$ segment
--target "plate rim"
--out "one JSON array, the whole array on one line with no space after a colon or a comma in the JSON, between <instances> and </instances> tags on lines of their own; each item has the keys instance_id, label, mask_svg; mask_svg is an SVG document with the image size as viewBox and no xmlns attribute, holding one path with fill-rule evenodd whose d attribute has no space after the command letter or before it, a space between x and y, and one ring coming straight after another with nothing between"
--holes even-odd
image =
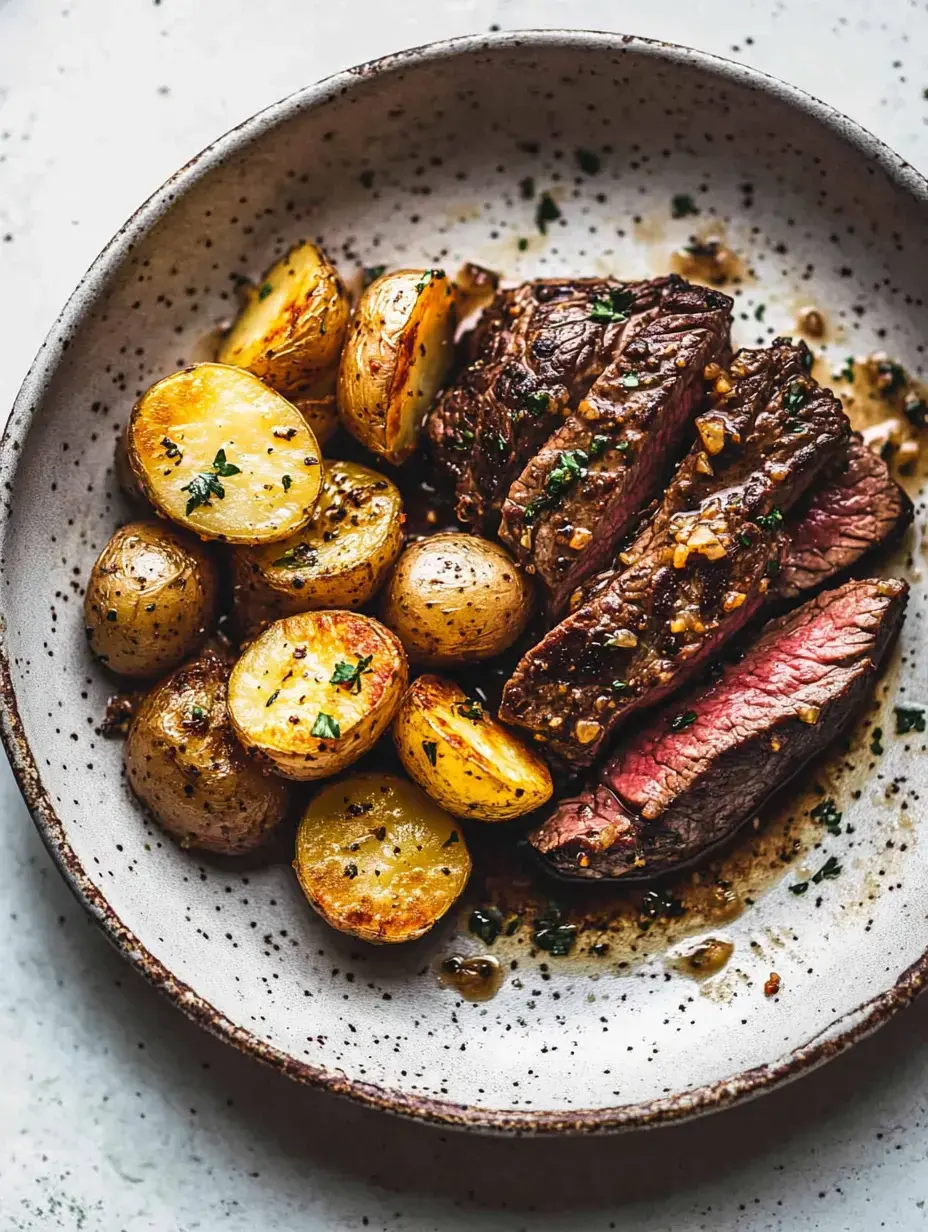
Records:
<instances>
[{"instance_id":1,"label":"plate rim","mask_svg":"<svg viewBox=\"0 0 928 1232\"><path fill-rule=\"evenodd\" d=\"M783 1085L845 1051L911 1003L928 983L928 950L897 977L893 986L831 1022L809 1041L776 1060L677 1095L649 1101L607 1107L557 1111L483 1108L406 1093L348 1077L341 1071L299 1061L238 1025L169 971L122 922L77 859L43 782L21 721L6 640L6 614L0 594L0 736L21 793L45 845L76 897L124 957L193 1021L241 1051L301 1083L351 1098L363 1105L443 1127L525 1135L552 1135L615 1132L676 1122L734 1105ZM298 113L323 105L367 79L387 77L410 67L507 47L570 48L630 52L671 65L691 64L720 79L770 94L821 124L875 166L922 207L928 207L928 179L866 128L810 93L755 68L683 45L615 32L563 29L501 31L441 40L373 59L310 84L263 108L206 146L155 190L105 245L68 299L38 351L15 400L0 441L0 478L8 493L38 405L46 395L71 336L118 273L127 254L196 183L230 155L254 143L261 134ZM12 511L8 498L0 503L0 561L4 554Z\"/></svg>"}]
</instances>

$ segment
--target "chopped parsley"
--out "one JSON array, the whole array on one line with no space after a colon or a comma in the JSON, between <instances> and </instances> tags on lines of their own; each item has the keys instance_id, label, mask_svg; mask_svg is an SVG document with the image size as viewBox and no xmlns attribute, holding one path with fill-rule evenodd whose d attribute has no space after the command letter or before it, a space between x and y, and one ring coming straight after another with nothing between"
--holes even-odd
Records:
<instances>
[{"instance_id":1,"label":"chopped parsley","mask_svg":"<svg viewBox=\"0 0 928 1232\"><path fill-rule=\"evenodd\" d=\"M292 485L292 477L288 474L284 474L282 478L282 485L284 490L288 491Z\"/></svg>"},{"instance_id":2,"label":"chopped parsley","mask_svg":"<svg viewBox=\"0 0 928 1232\"><path fill-rule=\"evenodd\" d=\"M457 830L452 830L448 838L443 842L442 847L446 848L461 842Z\"/></svg>"},{"instance_id":3,"label":"chopped parsley","mask_svg":"<svg viewBox=\"0 0 928 1232\"><path fill-rule=\"evenodd\" d=\"M766 310L766 304L760 302L756 307L754 313L754 319L759 322L764 322Z\"/></svg>"},{"instance_id":4,"label":"chopped parsley","mask_svg":"<svg viewBox=\"0 0 928 1232\"><path fill-rule=\"evenodd\" d=\"M786 394L784 398L784 405L787 410L791 411L795 411L803 406L808 395L808 389L799 381L792 381L789 386Z\"/></svg>"},{"instance_id":5,"label":"chopped parsley","mask_svg":"<svg viewBox=\"0 0 928 1232\"><path fill-rule=\"evenodd\" d=\"M837 878L842 871L842 866L835 856L830 856L818 871L811 877L810 881L799 882L789 886L790 892L797 895L806 894L810 884L818 885L824 880Z\"/></svg>"},{"instance_id":6,"label":"chopped parsley","mask_svg":"<svg viewBox=\"0 0 928 1232\"><path fill-rule=\"evenodd\" d=\"M597 435L592 438L589 447L589 456L592 458L597 458L603 455L609 447L610 441L610 437L603 435Z\"/></svg>"},{"instance_id":7,"label":"chopped parsley","mask_svg":"<svg viewBox=\"0 0 928 1232\"><path fill-rule=\"evenodd\" d=\"M855 378L855 360L853 356L847 356L842 367L842 368L835 373L836 378L852 383Z\"/></svg>"},{"instance_id":8,"label":"chopped parsley","mask_svg":"<svg viewBox=\"0 0 928 1232\"><path fill-rule=\"evenodd\" d=\"M614 692L621 693L628 691L630 687L626 681L622 680L613 680L611 683L611 687Z\"/></svg>"},{"instance_id":9,"label":"chopped parsley","mask_svg":"<svg viewBox=\"0 0 928 1232\"><path fill-rule=\"evenodd\" d=\"M386 270L386 265L375 265L377 266L363 267L362 272L362 286L366 288L383 275Z\"/></svg>"},{"instance_id":10,"label":"chopped parsley","mask_svg":"<svg viewBox=\"0 0 928 1232\"><path fill-rule=\"evenodd\" d=\"M319 712L311 730L311 735L315 737L335 739L340 738L340 726L337 720L324 712Z\"/></svg>"},{"instance_id":11,"label":"chopped parsley","mask_svg":"<svg viewBox=\"0 0 928 1232\"><path fill-rule=\"evenodd\" d=\"M597 174L601 168L601 157L594 152L584 149L576 149L575 156L578 165L585 174L592 175Z\"/></svg>"},{"instance_id":12,"label":"chopped parsley","mask_svg":"<svg viewBox=\"0 0 928 1232\"><path fill-rule=\"evenodd\" d=\"M577 938L577 925L564 922L561 909L555 903L549 903L545 913L534 920L531 940L534 946L556 957L567 956L573 948Z\"/></svg>"},{"instance_id":13,"label":"chopped parsley","mask_svg":"<svg viewBox=\"0 0 928 1232\"><path fill-rule=\"evenodd\" d=\"M837 808L833 798L827 797L811 810L810 816L822 823L831 834L836 835L841 834L842 811Z\"/></svg>"},{"instance_id":14,"label":"chopped parsley","mask_svg":"<svg viewBox=\"0 0 928 1232\"><path fill-rule=\"evenodd\" d=\"M915 427L922 428L928 426L928 404L922 396L910 390L904 398L903 411L907 418Z\"/></svg>"},{"instance_id":15,"label":"chopped parsley","mask_svg":"<svg viewBox=\"0 0 928 1232\"><path fill-rule=\"evenodd\" d=\"M264 282L259 289L258 294L258 300L261 301L265 300L269 296L270 296L273 290L273 285L269 282Z\"/></svg>"},{"instance_id":16,"label":"chopped parsley","mask_svg":"<svg viewBox=\"0 0 928 1232\"><path fill-rule=\"evenodd\" d=\"M923 734L926 730L926 715L924 710L920 708L897 707L894 708L896 723L896 735L903 735L913 731Z\"/></svg>"},{"instance_id":17,"label":"chopped parsley","mask_svg":"<svg viewBox=\"0 0 928 1232\"><path fill-rule=\"evenodd\" d=\"M416 294L420 294L431 281L437 281L446 278L445 270L440 269L430 269L425 271L420 281L415 285Z\"/></svg>"},{"instance_id":18,"label":"chopped parsley","mask_svg":"<svg viewBox=\"0 0 928 1232\"><path fill-rule=\"evenodd\" d=\"M206 711L198 705L194 705L191 709L191 718L196 722L202 722L206 717Z\"/></svg>"},{"instance_id":19,"label":"chopped parsley","mask_svg":"<svg viewBox=\"0 0 928 1232\"><path fill-rule=\"evenodd\" d=\"M753 541L750 535L746 532L740 532L737 536L739 543L746 548L752 546Z\"/></svg>"},{"instance_id":20,"label":"chopped parsley","mask_svg":"<svg viewBox=\"0 0 928 1232\"><path fill-rule=\"evenodd\" d=\"M778 508L774 508L769 513L756 516L754 520L758 525L767 530L774 530L783 525L784 520L782 512Z\"/></svg>"},{"instance_id":21,"label":"chopped parsley","mask_svg":"<svg viewBox=\"0 0 928 1232\"><path fill-rule=\"evenodd\" d=\"M905 370L898 364L890 360L880 360L876 366L876 384L881 397L888 400L895 394L905 389L909 383Z\"/></svg>"},{"instance_id":22,"label":"chopped parsley","mask_svg":"<svg viewBox=\"0 0 928 1232\"><path fill-rule=\"evenodd\" d=\"M422 741L423 750L430 764L435 767L437 763L437 741Z\"/></svg>"},{"instance_id":23,"label":"chopped parsley","mask_svg":"<svg viewBox=\"0 0 928 1232\"><path fill-rule=\"evenodd\" d=\"M533 177L527 176L520 181L519 185L521 197L526 200L532 199L535 195L535 182Z\"/></svg>"},{"instance_id":24,"label":"chopped parsley","mask_svg":"<svg viewBox=\"0 0 928 1232\"><path fill-rule=\"evenodd\" d=\"M524 407L533 415L539 415L543 413L548 409L550 401L550 396L548 392L544 390L538 390L526 395L523 400Z\"/></svg>"},{"instance_id":25,"label":"chopped parsley","mask_svg":"<svg viewBox=\"0 0 928 1232\"><path fill-rule=\"evenodd\" d=\"M690 710L677 715L669 722L670 731L677 732L684 730L692 725L696 722L698 717L695 711Z\"/></svg>"},{"instance_id":26,"label":"chopped parsley","mask_svg":"<svg viewBox=\"0 0 928 1232\"><path fill-rule=\"evenodd\" d=\"M484 709L480 701L469 697L465 702L456 703L455 707L460 715L475 722L479 722L483 720L485 716Z\"/></svg>"},{"instance_id":27,"label":"chopped parsley","mask_svg":"<svg viewBox=\"0 0 928 1232\"><path fill-rule=\"evenodd\" d=\"M341 661L335 664L334 671L329 683L346 686L349 692L360 694L362 687L362 676L372 671L370 665L373 658L373 654L366 656L358 656L357 662L353 665L345 661Z\"/></svg>"},{"instance_id":28,"label":"chopped parsley","mask_svg":"<svg viewBox=\"0 0 928 1232\"><path fill-rule=\"evenodd\" d=\"M166 457L170 459L179 459L183 456L182 452L177 444L167 436L162 438L161 443L165 450Z\"/></svg>"},{"instance_id":29,"label":"chopped parsley","mask_svg":"<svg viewBox=\"0 0 928 1232\"><path fill-rule=\"evenodd\" d=\"M560 496L565 492L576 482L585 476L588 459L587 452L578 449L562 451L558 461L549 473L546 482L546 490L549 496L554 497Z\"/></svg>"},{"instance_id":30,"label":"chopped parsley","mask_svg":"<svg viewBox=\"0 0 928 1232\"><path fill-rule=\"evenodd\" d=\"M687 909L683 902L666 889L651 889L644 892L639 905L638 927L642 931L647 931L654 920L679 918L686 914Z\"/></svg>"},{"instance_id":31,"label":"chopped parsley","mask_svg":"<svg viewBox=\"0 0 928 1232\"><path fill-rule=\"evenodd\" d=\"M528 240L524 237L520 237L517 242L517 247L520 252L525 252L528 248Z\"/></svg>"},{"instance_id":32,"label":"chopped parsley","mask_svg":"<svg viewBox=\"0 0 928 1232\"><path fill-rule=\"evenodd\" d=\"M673 218L678 219L699 214L699 209L696 205L692 196L688 194L677 194L672 197L671 206L671 213Z\"/></svg>"},{"instance_id":33,"label":"chopped parsley","mask_svg":"<svg viewBox=\"0 0 928 1232\"><path fill-rule=\"evenodd\" d=\"M305 543L300 543L288 549L278 558L271 563L276 567L286 567L295 569L315 566L317 562L317 554L314 548Z\"/></svg>"},{"instance_id":34,"label":"chopped parsley","mask_svg":"<svg viewBox=\"0 0 928 1232\"><path fill-rule=\"evenodd\" d=\"M265 704L266 708L270 707L277 699L280 695L280 691L281 690L277 689L270 695Z\"/></svg>"},{"instance_id":35,"label":"chopped parsley","mask_svg":"<svg viewBox=\"0 0 928 1232\"><path fill-rule=\"evenodd\" d=\"M596 322L605 323L619 323L629 320L629 311L634 301L634 294L630 291L622 288L610 290L607 297L597 297L593 299L590 312L590 319Z\"/></svg>"},{"instance_id":36,"label":"chopped parsley","mask_svg":"<svg viewBox=\"0 0 928 1232\"><path fill-rule=\"evenodd\" d=\"M557 220L563 215L561 210L548 191L542 193L535 213L535 219L538 229L542 235L546 235L548 224Z\"/></svg>"},{"instance_id":37,"label":"chopped parsley","mask_svg":"<svg viewBox=\"0 0 928 1232\"><path fill-rule=\"evenodd\" d=\"M629 372L624 375L622 379L622 385L626 388L636 388L640 386L640 379L637 373Z\"/></svg>"},{"instance_id":38,"label":"chopped parsley","mask_svg":"<svg viewBox=\"0 0 928 1232\"><path fill-rule=\"evenodd\" d=\"M241 473L240 468L226 461L225 449L218 449L210 472L197 473L188 484L182 486L181 490L190 493L185 512L189 516L198 506L210 504L210 498L214 495L219 499L224 499L225 493L224 487L219 481L219 477L227 478Z\"/></svg>"},{"instance_id":39,"label":"chopped parsley","mask_svg":"<svg viewBox=\"0 0 928 1232\"><path fill-rule=\"evenodd\" d=\"M487 945L491 945L501 933L503 925L503 917L500 911L494 907L475 907L470 916L468 926L470 932L477 936Z\"/></svg>"}]
</instances>

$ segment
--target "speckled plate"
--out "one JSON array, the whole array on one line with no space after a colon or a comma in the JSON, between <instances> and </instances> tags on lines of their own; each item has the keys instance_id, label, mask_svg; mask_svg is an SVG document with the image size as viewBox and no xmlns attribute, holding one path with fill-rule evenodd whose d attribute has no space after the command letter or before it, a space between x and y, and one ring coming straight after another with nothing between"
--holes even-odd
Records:
<instances>
[{"instance_id":1,"label":"speckled plate","mask_svg":"<svg viewBox=\"0 0 928 1232\"><path fill-rule=\"evenodd\" d=\"M164 185L113 239L71 298L26 379L2 443L2 733L38 828L71 885L123 953L186 1012L234 1044L293 1076L380 1107L445 1124L502 1130L564 1132L660 1123L723 1106L792 1078L871 1031L920 991L928 968L928 851L918 793L925 785L925 734L895 735L893 704L926 702L924 535L919 525L886 568L908 576L914 592L902 643L862 727L781 806L701 874L671 889L687 911L650 923L641 901L601 894L570 958L532 953L530 922L493 945L506 976L495 999L471 1004L435 978L443 957L485 949L466 928L470 905L490 891L477 879L469 904L422 942L398 950L372 949L330 931L308 908L286 863L242 871L182 853L142 816L123 784L120 746L96 734L110 686L87 654L80 612L83 579L124 510L112 479L113 444L134 399L153 379L203 354L204 336L231 311L234 278L255 273L299 235L321 241L346 274L363 264L484 262L512 277L570 272L637 276L666 269L680 244L717 234L738 258L736 340L751 345L794 330L797 310L812 304L825 314L824 370L882 346L917 373L924 356L924 278L928 263L928 197L924 180L876 140L818 101L743 67L685 49L622 36L557 32L470 38L398 55L342 74L273 106L218 141ZM709 934L727 963L693 968L685 948ZM844 815L834 834L809 814L819 786ZM540 192L550 192L562 212L542 236L534 220ZM842 874L791 893L833 855Z\"/></svg>"}]
</instances>

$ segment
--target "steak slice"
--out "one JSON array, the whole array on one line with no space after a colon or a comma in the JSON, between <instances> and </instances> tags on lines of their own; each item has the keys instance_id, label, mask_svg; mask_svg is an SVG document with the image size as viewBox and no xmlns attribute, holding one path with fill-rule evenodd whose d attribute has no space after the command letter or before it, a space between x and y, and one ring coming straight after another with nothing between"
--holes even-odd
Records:
<instances>
[{"instance_id":1,"label":"steak slice","mask_svg":"<svg viewBox=\"0 0 928 1232\"><path fill-rule=\"evenodd\" d=\"M563 801L528 839L556 872L573 878L650 878L687 864L726 838L858 715L904 614L908 588L901 580L862 580L821 594L801 607L769 623L742 661L726 666L720 680L693 689L653 717L645 730L620 749L576 798Z\"/></svg>"},{"instance_id":2,"label":"steak slice","mask_svg":"<svg viewBox=\"0 0 928 1232\"><path fill-rule=\"evenodd\" d=\"M477 529L492 529L511 482L570 410L574 410L623 344L656 311L663 291L682 282L676 275L646 281L622 282L612 279L542 279L499 291L465 346L466 366L458 380L441 396L427 420L426 432L436 463L455 485L457 517Z\"/></svg>"},{"instance_id":3,"label":"steak slice","mask_svg":"<svg viewBox=\"0 0 928 1232\"><path fill-rule=\"evenodd\" d=\"M912 521L914 507L908 496L892 477L884 460L866 445L858 433L853 433L844 465L836 469L816 491L789 528L790 543L776 589L781 597L791 599L837 579L874 548L901 534Z\"/></svg>"},{"instance_id":4,"label":"steak slice","mask_svg":"<svg viewBox=\"0 0 928 1232\"><path fill-rule=\"evenodd\" d=\"M704 371L729 363L732 300L719 292L681 282L666 289L654 318L627 340L572 415L556 430L511 487L503 508L499 536L523 563L532 566L547 591L550 612L560 613L572 589L611 559L639 513L657 491L670 465L678 459L695 415L705 398Z\"/></svg>"},{"instance_id":5,"label":"steak slice","mask_svg":"<svg viewBox=\"0 0 928 1232\"><path fill-rule=\"evenodd\" d=\"M761 607L784 554L783 514L802 494L817 474L846 450L850 429L839 400L810 377L812 355L804 344L778 338L769 349L741 351L717 381L713 404L696 422L701 439L679 467L655 516L622 559L627 565L606 590L555 627L521 661L504 690L500 717L532 731L555 755L578 767L590 763L611 731L642 705L654 705L684 682Z\"/></svg>"}]
</instances>

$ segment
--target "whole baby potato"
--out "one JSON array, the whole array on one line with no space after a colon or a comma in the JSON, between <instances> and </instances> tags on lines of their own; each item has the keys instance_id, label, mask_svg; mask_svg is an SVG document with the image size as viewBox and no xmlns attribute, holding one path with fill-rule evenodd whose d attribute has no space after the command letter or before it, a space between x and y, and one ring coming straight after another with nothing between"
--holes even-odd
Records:
<instances>
[{"instance_id":1,"label":"whole baby potato","mask_svg":"<svg viewBox=\"0 0 928 1232\"><path fill-rule=\"evenodd\" d=\"M86 591L84 606L85 625L92 651L113 671L126 677L143 678L165 674L196 652L210 633L216 619L219 585L216 567L206 548L195 538L159 520L132 522L116 531L94 564Z\"/></svg>"},{"instance_id":2,"label":"whole baby potato","mask_svg":"<svg viewBox=\"0 0 928 1232\"><path fill-rule=\"evenodd\" d=\"M453 665L490 658L507 649L524 629L533 609L533 591L525 576L501 547L483 538L459 532L446 532L426 538L404 550L384 590L382 620L399 636L411 661L429 665Z\"/></svg>"},{"instance_id":3,"label":"whole baby potato","mask_svg":"<svg viewBox=\"0 0 928 1232\"><path fill-rule=\"evenodd\" d=\"M193 847L228 855L242 854L260 845L283 818L289 806L290 788L281 778L264 774L242 749L232 732L227 705L228 664L211 650L178 669L147 695L133 720L124 749L124 759L129 785L158 821L184 847Z\"/></svg>"}]
</instances>

